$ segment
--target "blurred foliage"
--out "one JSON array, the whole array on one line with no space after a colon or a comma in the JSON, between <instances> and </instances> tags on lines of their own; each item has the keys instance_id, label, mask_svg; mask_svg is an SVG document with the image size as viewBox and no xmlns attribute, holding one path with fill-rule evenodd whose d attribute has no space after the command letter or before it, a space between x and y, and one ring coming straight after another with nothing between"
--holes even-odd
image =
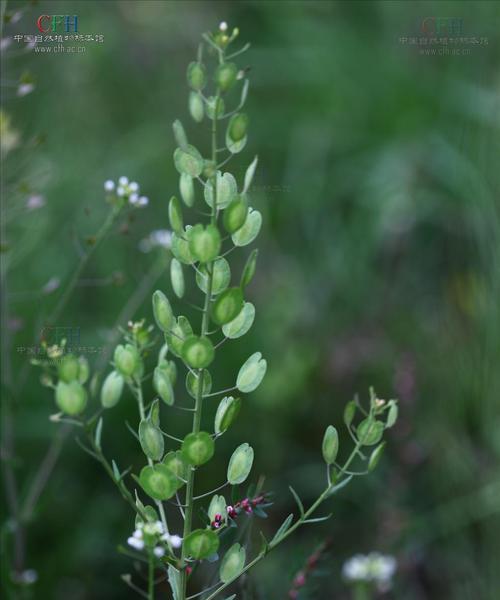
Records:
<instances>
[{"instance_id":1,"label":"blurred foliage","mask_svg":"<svg viewBox=\"0 0 500 600\"><path fill-rule=\"evenodd\" d=\"M395 588L386 597L412 599L492 599L498 597L500 454L500 259L498 2L405 2L249 1L231 2L69 1L9 2L4 37L35 33L38 14L77 13L81 33L104 34L104 43L86 43L86 53L44 55L23 51L24 43L2 44L3 241L2 246L4 395L23 390L14 405L16 453L11 460L24 493L58 427L47 420L54 409L53 397L19 348L38 344L40 325L57 301L57 296L78 262L79 253L105 218L102 182L123 174L138 181L151 200L149 208L118 224L90 261L58 325L80 328L82 345L106 348L123 307L142 289L135 316L152 318L148 290L154 283L169 291L167 271L158 271L157 252L142 253L137 246L154 229L167 227L167 201L178 185L171 157L175 146L170 125L179 116L195 141L208 144L207 130L188 122L185 65L194 57L199 34L224 19L253 45L246 56L253 80L248 109L253 124L249 150L260 157L252 198L264 215L257 276L249 292L258 314L254 330L223 353L226 365L213 378L221 388L251 351L261 348L270 365L264 383L247 402L236 425L218 449L221 457L241 438L250 440L256 451L256 473L266 473L265 487L277 495L266 529L275 529L294 506L286 487L289 481L306 500L319 488L320 446L325 423L339 423L344 402L373 384L381 397L398 396L402 412L379 470L342 493L334 502L334 519L319 529L308 528L249 577L240 598L285 598L293 577L316 546L331 537L330 557L302 591L301 598L349 598L349 591L340 576L342 562L354 553L378 550L396 555L399 564ZM3 580L12 597L66 599L133 598L118 576L131 568L129 559L115 553L131 530L131 515L99 468L69 437L26 531L25 567L38 571L38 582L23 589L11 587L12 538L8 520L2 528ZM466 36L487 37L488 45L468 45L470 55L427 56L399 38L417 36L423 18L430 16L461 18ZM125 455L131 465L141 454L126 428L105 450L108 456ZM134 407L124 402L110 419L134 419ZM199 485L206 490L219 474L213 469ZM102 371L107 357L97 354L88 357Z\"/></svg>"}]
</instances>

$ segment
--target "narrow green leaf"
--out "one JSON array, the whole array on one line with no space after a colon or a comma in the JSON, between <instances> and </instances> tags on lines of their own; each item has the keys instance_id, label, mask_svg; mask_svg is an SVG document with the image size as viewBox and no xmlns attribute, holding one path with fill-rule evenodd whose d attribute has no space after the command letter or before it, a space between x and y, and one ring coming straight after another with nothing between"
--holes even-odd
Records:
<instances>
[{"instance_id":1,"label":"narrow green leaf","mask_svg":"<svg viewBox=\"0 0 500 600\"><path fill-rule=\"evenodd\" d=\"M291 525L293 520L293 514L290 514L284 521L275 534L270 543L271 544L278 542L281 538L284 535Z\"/></svg>"},{"instance_id":2,"label":"narrow green leaf","mask_svg":"<svg viewBox=\"0 0 500 600\"><path fill-rule=\"evenodd\" d=\"M252 183L258 162L258 158L256 155L254 159L247 169L245 175L244 180L243 193L246 193L249 189Z\"/></svg>"},{"instance_id":3,"label":"narrow green leaf","mask_svg":"<svg viewBox=\"0 0 500 600\"><path fill-rule=\"evenodd\" d=\"M288 486L296 502L300 512L301 516L303 516L305 511L304 512L304 507L302 502L300 498L297 493L292 486Z\"/></svg>"}]
</instances>

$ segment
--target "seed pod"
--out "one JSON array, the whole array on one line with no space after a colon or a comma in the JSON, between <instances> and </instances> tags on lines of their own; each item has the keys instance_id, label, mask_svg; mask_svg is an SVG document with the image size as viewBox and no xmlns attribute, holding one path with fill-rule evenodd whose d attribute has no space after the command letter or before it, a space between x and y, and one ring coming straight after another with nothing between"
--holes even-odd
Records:
<instances>
[{"instance_id":1,"label":"seed pod","mask_svg":"<svg viewBox=\"0 0 500 600\"><path fill-rule=\"evenodd\" d=\"M164 293L157 289L153 294L152 299L154 317L158 326L163 332L167 332L172 328L174 320L173 312L170 303Z\"/></svg>"},{"instance_id":2,"label":"seed pod","mask_svg":"<svg viewBox=\"0 0 500 600\"><path fill-rule=\"evenodd\" d=\"M255 316L255 308L251 302L245 302L241 311L232 321L223 325L222 328L223 333L227 338L234 339L241 337L247 333L253 324Z\"/></svg>"},{"instance_id":3,"label":"seed pod","mask_svg":"<svg viewBox=\"0 0 500 600\"><path fill-rule=\"evenodd\" d=\"M141 365L140 356L135 346L128 344L124 345L126 346L120 345L117 346L114 353L114 362L117 370L125 377L130 377L140 371Z\"/></svg>"},{"instance_id":4,"label":"seed pod","mask_svg":"<svg viewBox=\"0 0 500 600\"><path fill-rule=\"evenodd\" d=\"M377 444L382 437L384 429L384 424L381 422L369 417L360 422L357 428L357 433L359 441L364 445L368 446Z\"/></svg>"},{"instance_id":5,"label":"seed pod","mask_svg":"<svg viewBox=\"0 0 500 600\"><path fill-rule=\"evenodd\" d=\"M67 354L62 357L58 362L58 373L59 379L64 382L68 383L74 380L78 379L79 371L79 364L78 360L75 356L71 354Z\"/></svg>"},{"instance_id":6,"label":"seed pod","mask_svg":"<svg viewBox=\"0 0 500 600\"><path fill-rule=\"evenodd\" d=\"M209 461L212 457L214 453L215 445L211 436L206 432L201 431L201 432L188 434L183 440L181 448L182 454L185 460L192 465L199 466Z\"/></svg>"},{"instance_id":7,"label":"seed pod","mask_svg":"<svg viewBox=\"0 0 500 600\"><path fill-rule=\"evenodd\" d=\"M170 333L166 333L165 337L171 351L175 356L180 357L183 344L185 339L193 333L192 328L187 318L181 315L174 324Z\"/></svg>"},{"instance_id":8,"label":"seed pod","mask_svg":"<svg viewBox=\"0 0 500 600\"><path fill-rule=\"evenodd\" d=\"M184 485L184 481L187 480L188 472L188 465L184 459L180 450L176 451L171 451L166 454L162 461L165 466L173 473L176 478L177 482L177 490Z\"/></svg>"},{"instance_id":9,"label":"seed pod","mask_svg":"<svg viewBox=\"0 0 500 600\"><path fill-rule=\"evenodd\" d=\"M181 205L178 199L174 196L172 196L169 203L169 207L168 211L170 224L173 230L180 235L182 235L184 231L183 219Z\"/></svg>"},{"instance_id":10,"label":"seed pod","mask_svg":"<svg viewBox=\"0 0 500 600\"><path fill-rule=\"evenodd\" d=\"M241 398L225 397L221 401L216 412L214 428L216 435L225 432L231 425L237 417L241 407Z\"/></svg>"},{"instance_id":11,"label":"seed pod","mask_svg":"<svg viewBox=\"0 0 500 600\"><path fill-rule=\"evenodd\" d=\"M191 91L189 97L189 111L193 119L198 123L202 121L204 116L204 105L203 100L200 94L194 91Z\"/></svg>"},{"instance_id":12,"label":"seed pod","mask_svg":"<svg viewBox=\"0 0 500 600\"><path fill-rule=\"evenodd\" d=\"M250 356L240 369L237 378L237 387L241 392L248 393L254 391L260 384L267 370L267 363L260 352L256 352Z\"/></svg>"},{"instance_id":13,"label":"seed pod","mask_svg":"<svg viewBox=\"0 0 500 600\"><path fill-rule=\"evenodd\" d=\"M228 134L233 142L239 142L246 136L248 128L249 120L247 113L239 113L232 116L229 122L228 127Z\"/></svg>"},{"instance_id":14,"label":"seed pod","mask_svg":"<svg viewBox=\"0 0 500 600\"><path fill-rule=\"evenodd\" d=\"M100 395L101 403L104 408L112 408L117 404L121 397L124 384L124 380L121 374L116 371L111 371L107 376L102 386Z\"/></svg>"},{"instance_id":15,"label":"seed pod","mask_svg":"<svg viewBox=\"0 0 500 600\"><path fill-rule=\"evenodd\" d=\"M84 356L80 356L78 359L79 366L78 381L82 384L86 383L88 379L90 374L90 370L88 360Z\"/></svg>"},{"instance_id":16,"label":"seed pod","mask_svg":"<svg viewBox=\"0 0 500 600\"><path fill-rule=\"evenodd\" d=\"M55 399L57 404L61 411L70 416L76 416L83 412L87 403L87 395L86 391L78 381L74 380L68 383L63 381L59 381L56 387Z\"/></svg>"},{"instance_id":17,"label":"seed pod","mask_svg":"<svg viewBox=\"0 0 500 600\"><path fill-rule=\"evenodd\" d=\"M173 387L175 385L177 377L177 367L175 361L162 359L158 363L157 367L163 370L168 376Z\"/></svg>"},{"instance_id":18,"label":"seed pod","mask_svg":"<svg viewBox=\"0 0 500 600\"><path fill-rule=\"evenodd\" d=\"M235 84L237 77L238 70L236 65L233 63L223 63L216 68L215 75L215 80L216 84L222 92L226 92Z\"/></svg>"},{"instance_id":19,"label":"seed pod","mask_svg":"<svg viewBox=\"0 0 500 600\"><path fill-rule=\"evenodd\" d=\"M170 274L172 287L174 292L178 298L183 298L185 290L185 285L183 272L181 263L177 259L173 258L170 264Z\"/></svg>"},{"instance_id":20,"label":"seed pod","mask_svg":"<svg viewBox=\"0 0 500 600\"><path fill-rule=\"evenodd\" d=\"M170 378L168 374L165 370L160 367L155 367L153 377L153 382L154 388L162 400L168 405L174 405L174 394L172 384Z\"/></svg>"},{"instance_id":21,"label":"seed pod","mask_svg":"<svg viewBox=\"0 0 500 600\"><path fill-rule=\"evenodd\" d=\"M232 234L242 227L246 219L248 211L248 204L244 196L241 195L234 198L224 211L223 220L224 227L228 233Z\"/></svg>"},{"instance_id":22,"label":"seed pod","mask_svg":"<svg viewBox=\"0 0 500 600\"><path fill-rule=\"evenodd\" d=\"M210 179L211 178L215 175L216 171L216 164L214 161L210 160L205 160L204 165L203 171L203 175L206 179Z\"/></svg>"},{"instance_id":23,"label":"seed pod","mask_svg":"<svg viewBox=\"0 0 500 600\"><path fill-rule=\"evenodd\" d=\"M383 442L377 446L373 451L369 459L368 467L368 471L373 471L376 467L382 455L385 446L385 442Z\"/></svg>"},{"instance_id":24,"label":"seed pod","mask_svg":"<svg viewBox=\"0 0 500 600\"><path fill-rule=\"evenodd\" d=\"M237 195L237 183L235 178L232 174L227 172L223 174L219 171L217 171L216 182L216 199L217 207L223 209L227 207ZM207 182L204 189L204 197L207 204L211 207L213 206L214 187L212 182Z\"/></svg>"},{"instance_id":25,"label":"seed pod","mask_svg":"<svg viewBox=\"0 0 500 600\"><path fill-rule=\"evenodd\" d=\"M164 450L164 443L163 436L159 428L154 425L148 418L141 421L139 428L139 440L143 451L145 455L153 460L158 461L162 458Z\"/></svg>"},{"instance_id":26,"label":"seed pod","mask_svg":"<svg viewBox=\"0 0 500 600\"><path fill-rule=\"evenodd\" d=\"M193 179L190 175L186 173L182 173L180 176L179 185L179 189L181 197L183 201L188 207L192 207L194 203L195 195Z\"/></svg>"},{"instance_id":27,"label":"seed pod","mask_svg":"<svg viewBox=\"0 0 500 600\"><path fill-rule=\"evenodd\" d=\"M239 575L245 566L246 554L245 548L238 543L234 543L226 553L221 563L219 572L220 576L220 580L224 583L230 582Z\"/></svg>"},{"instance_id":28,"label":"seed pod","mask_svg":"<svg viewBox=\"0 0 500 600\"><path fill-rule=\"evenodd\" d=\"M206 83L206 70L203 64L199 62L192 62L188 65L187 74L187 81L191 88L197 91L201 90L205 87Z\"/></svg>"},{"instance_id":29,"label":"seed pod","mask_svg":"<svg viewBox=\"0 0 500 600\"><path fill-rule=\"evenodd\" d=\"M232 234L231 238L234 244L241 247L249 244L256 238L260 231L262 223L262 216L260 212L251 208L250 207L245 222L242 227Z\"/></svg>"},{"instance_id":30,"label":"seed pod","mask_svg":"<svg viewBox=\"0 0 500 600\"><path fill-rule=\"evenodd\" d=\"M219 547L219 538L215 532L209 529L199 529L190 533L184 540L183 545L186 554L197 560L200 560L208 558L216 553Z\"/></svg>"},{"instance_id":31,"label":"seed pod","mask_svg":"<svg viewBox=\"0 0 500 600\"><path fill-rule=\"evenodd\" d=\"M227 471L227 480L232 485L238 485L244 482L247 478L252 468L254 457L254 452L252 447L247 443L243 443L234 451L230 459Z\"/></svg>"},{"instance_id":32,"label":"seed pod","mask_svg":"<svg viewBox=\"0 0 500 600\"><path fill-rule=\"evenodd\" d=\"M220 495L214 495L211 500L208 510L208 515L211 522L214 521L216 515L218 514L224 517L227 513L227 505L224 496Z\"/></svg>"},{"instance_id":33,"label":"seed pod","mask_svg":"<svg viewBox=\"0 0 500 600\"><path fill-rule=\"evenodd\" d=\"M219 253L221 245L221 239L220 234L216 226L210 223L205 229L201 223L193 227L189 230L188 239L189 249L193 257L203 263L209 262L215 259Z\"/></svg>"},{"instance_id":34,"label":"seed pod","mask_svg":"<svg viewBox=\"0 0 500 600\"><path fill-rule=\"evenodd\" d=\"M177 148L174 153L174 164L179 173L188 175L193 178L198 176L202 173L204 162L202 157L198 150L193 145L187 145L183 148Z\"/></svg>"},{"instance_id":35,"label":"seed pod","mask_svg":"<svg viewBox=\"0 0 500 600\"><path fill-rule=\"evenodd\" d=\"M234 287L228 289L219 295L212 308L212 317L214 322L218 325L223 325L233 320L239 313L242 310L244 301L242 290L238 287Z\"/></svg>"},{"instance_id":36,"label":"seed pod","mask_svg":"<svg viewBox=\"0 0 500 600\"><path fill-rule=\"evenodd\" d=\"M183 343L181 352L182 358L190 367L196 369L205 368L214 360L214 348L212 343L208 337L199 337L191 334Z\"/></svg>"},{"instance_id":37,"label":"seed pod","mask_svg":"<svg viewBox=\"0 0 500 600\"><path fill-rule=\"evenodd\" d=\"M173 233L171 240L171 250L173 255L181 262L185 264L191 264L195 261L191 254L187 240L183 239L180 234ZM186 226L185 233L181 235L185 236L184 237L188 236L191 226Z\"/></svg>"},{"instance_id":38,"label":"seed pod","mask_svg":"<svg viewBox=\"0 0 500 600\"><path fill-rule=\"evenodd\" d=\"M168 500L174 495L177 489L177 481L174 475L165 465L160 463L153 466L147 466L142 469L140 474L139 481L145 492L152 498L156 500Z\"/></svg>"},{"instance_id":39,"label":"seed pod","mask_svg":"<svg viewBox=\"0 0 500 600\"><path fill-rule=\"evenodd\" d=\"M211 120L215 118L220 120L224 114L225 110L225 104L223 99L219 97L210 96L207 100L206 111L207 117Z\"/></svg>"},{"instance_id":40,"label":"seed pod","mask_svg":"<svg viewBox=\"0 0 500 600\"><path fill-rule=\"evenodd\" d=\"M172 126L175 139L179 147L184 150L188 147L188 139L181 121L177 119L174 121Z\"/></svg>"},{"instance_id":41,"label":"seed pod","mask_svg":"<svg viewBox=\"0 0 500 600\"><path fill-rule=\"evenodd\" d=\"M339 442L337 430L331 425L327 427L324 435L322 445L322 453L325 461L329 466L335 462L338 452L339 446Z\"/></svg>"},{"instance_id":42,"label":"seed pod","mask_svg":"<svg viewBox=\"0 0 500 600\"><path fill-rule=\"evenodd\" d=\"M247 260L244 268L242 274L240 283L241 287L246 287L252 280L255 273L256 268L256 264L258 253L258 249L254 249L249 256Z\"/></svg>"},{"instance_id":43,"label":"seed pod","mask_svg":"<svg viewBox=\"0 0 500 600\"><path fill-rule=\"evenodd\" d=\"M190 396L196 399L198 397L199 385L199 381L200 375L196 375L193 371L188 371L186 378L186 388ZM212 385L212 379L210 374L208 370L204 369L201 376L202 378L202 396L206 396L210 393Z\"/></svg>"},{"instance_id":44,"label":"seed pod","mask_svg":"<svg viewBox=\"0 0 500 600\"><path fill-rule=\"evenodd\" d=\"M230 282L231 275L228 261L224 258L221 257L214 261L211 266L212 274L212 290L211 288L212 295L218 295L227 288ZM196 273L196 282L199 288L205 293L207 292L208 280L209 278L206 265L200 265Z\"/></svg>"}]
</instances>

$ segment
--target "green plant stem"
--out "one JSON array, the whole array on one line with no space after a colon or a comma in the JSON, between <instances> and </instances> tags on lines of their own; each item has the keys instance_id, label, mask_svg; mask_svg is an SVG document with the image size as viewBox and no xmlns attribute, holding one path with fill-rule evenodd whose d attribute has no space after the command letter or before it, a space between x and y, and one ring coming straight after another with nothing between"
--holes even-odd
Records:
<instances>
[{"instance_id":1,"label":"green plant stem","mask_svg":"<svg viewBox=\"0 0 500 600\"><path fill-rule=\"evenodd\" d=\"M154 556L151 548L148 553L148 600L154 600Z\"/></svg>"},{"instance_id":2,"label":"green plant stem","mask_svg":"<svg viewBox=\"0 0 500 600\"><path fill-rule=\"evenodd\" d=\"M183 534L184 541L192 530L192 521L194 502L194 484L195 468L190 468L187 481L185 505L186 505ZM204 301L201 326L201 336L206 336L208 332L210 317L209 317L213 278L213 267L214 261L207 264L208 278ZM203 398L203 369L198 369L198 386L196 399L195 410L193 417L192 432L195 433L199 432L201 423ZM185 549L185 544L182 545L182 568L180 582L180 600L186 600L187 584L186 562L187 556ZM212 120L211 137L212 160L215 165L217 152L217 116L215 113ZM213 185L213 200L211 210L211 223L216 223L217 209L216 175L212 177ZM215 106L217 106L219 97L219 90L216 95Z\"/></svg>"},{"instance_id":3,"label":"green plant stem","mask_svg":"<svg viewBox=\"0 0 500 600\"><path fill-rule=\"evenodd\" d=\"M361 445L358 441L352 452L344 464L339 477L335 483L329 484L319 497L303 515L280 537L276 540L271 542L250 562L237 574L232 578L223 584L216 590L208 596L205 600L213 600L223 591L238 579L243 574L248 571L261 561L265 556L298 529L312 515L328 496L334 486L340 482L345 472L356 456Z\"/></svg>"}]
</instances>

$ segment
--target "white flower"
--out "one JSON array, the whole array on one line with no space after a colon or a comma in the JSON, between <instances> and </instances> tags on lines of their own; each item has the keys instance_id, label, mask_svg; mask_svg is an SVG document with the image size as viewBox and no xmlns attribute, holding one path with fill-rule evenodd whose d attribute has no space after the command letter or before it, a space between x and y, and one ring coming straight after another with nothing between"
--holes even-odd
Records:
<instances>
[{"instance_id":1,"label":"white flower","mask_svg":"<svg viewBox=\"0 0 500 600\"><path fill-rule=\"evenodd\" d=\"M144 548L144 541L140 540L135 537L132 536L128 538L127 543L132 547L138 550L143 550Z\"/></svg>"},{"instance_id":2,"label":"white flower","mask_svg":"<svg viewBox=\"0 0 500 600\"><path fill-rule=\"evenodd\" d=\"M117 194L120 198L121 197L125 196L126 192L126 190L123 186L119 185L117 189Z\"/></svg>"},{"instance_id":3,"label":"white flower","mask_svg":"<svg viewBox=\"0 0 500 600\"><path fill-rule=\"evenodd\" d=\"M20 97L27 95L33 91L35 87L33 83L21 83L18 87L17 92L17 96Z\"/></svg>"},{"instance_id":4,"label":"white flower","mask_svg":"<svg viewBox=\"0 0 500 600\"><path fill-rule=\"evenodd\" d=\"M165 553L164 549L160 546L156 546L153 551L154 555L159 558L161 558L164 554Z\"/></svg>"},{"instance_id":5,"label":"white flower","mask_svg":"<svg viewBox=\"0 0 500 600\"><path fill-rule=\"evenodd\" d=\"M138 539L142 539L143 537L143 533L141 529L136 529L133 534L133 537Z\"/></svg>"},{"instance_id":6,"label":"white flower","mask_svg":"<svg viewBox=\"0 0 500 600\"><path fill-rule=\"evenodd\" d=\"M390 587L392 578L396 570L397 564L396 560L393 556L383 555L377 552L373 552L367 555L357 554L344 563L342 570L343 577L350 581L362 581L375 583L380 590L386 590Z\"/></svg>"},{"instance_id":7,"label":"white flower","mask_svg":"<svg viewBox=\"0 0 500 600\"><path fill-rule=\"evenodd\" d=\"M227 22L223 21L219 24L219 30L223 32L227 31L228 27Z\"/></svg>"},{"instance_id":8,"label":"white flower","mask_svg":"<svg viewBox=\"0 0 500 600\"><path fill-rule=\"evenodd\" d=\"M137 182L133 181L128 185L129 191L135 193L139 191L139 186Z\"/></svg>"},{"instance_id":9,"label":"white flower","mask_svg":"<svg viewBox=\"0 0 500 600\"><path fill-rule=\"evenodd\" d=\"M118 181L118 183L122 186L127 186L129 182L128 178L124 176L121 176Z\"/></svg>"},{"instance_id":10,"label":"white flower","mask_svg":"<svg viewBox=\"0 0 500 600\"><path fill-rule=\"evenodd\" d=\"M176 535L170 535L166 533L160 537L162 540L168 543L173 547L171 548L177 548L181 547L182 543L182 539L180 536Z\"/></svg>"},{"instance_id":11,"label":"white flower","mask_svg":"<svg viewBox=\"0 0 500 600\"><path fill-rule=\"evenodd\" d=\"M29 197L29 198L26 204L27 209L29 210L33 210L44 206L45 204L45 200L43 196L39 194L34 194Z\"/></svg>"},{"instance_id":12,"label":"white flower","mask_svg":"<svg viewBox=\"0 0 500 600\"><path fill-rule=\"evenodd\" d=\"M148 523L144 525L143 530L146 535L158 535L162 533L163 533L163 527L162 522L158 521L154 523Z\"/></svg>"},{"instance_id":13,"label":"white flower","mask_svg":"<svg viewBox=\"0 0 500 600\"><path fill-rule=\"evenodd\" d=\"M149 200L147 197L143 196L140 196L137 202L138 207L139 206L147 206L149 202Z\"/></svg>"},{"instance_id":14,"label":"white flower","mask_svg":"<svg viewBox=\"0 0 500 600\"><path fill-rule=\"evenodd\" d=\"M139 199L139 197L137 193L132 193L129 197L129 203L134 205L138 203Z\"/></svg>"},{"instance_id":15,"label":"white flower","mask_svg":"<svg viewBox=\"0 0 500 600\"><path fill-rule=\"evenodd\" d=\"M110 180L106 180L104 184L104 190L108 192L110 192L114 190L115 189L115 185L114 181Z\"/></svg>"}]
</instances>

